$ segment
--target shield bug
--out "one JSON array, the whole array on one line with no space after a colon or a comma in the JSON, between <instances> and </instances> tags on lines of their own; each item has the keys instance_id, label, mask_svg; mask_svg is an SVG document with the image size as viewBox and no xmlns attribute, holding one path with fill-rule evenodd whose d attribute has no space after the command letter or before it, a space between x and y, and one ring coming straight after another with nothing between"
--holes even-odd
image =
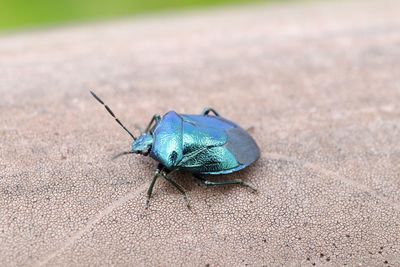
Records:
<instances>
[{"instance_id":1,"label":"shield bug","mask_svg":"<svg viewBox=\"0 0 400 267\"><path fill-rule=\"evenodd\" d=\"M203 176L229 174L244 169L260 157L260 150L253 138L242 128L236 124L222 117L213 108L206 108L201 114L195 115L179 114L173 111L168 112L164 116L154 115L145 129L137 138L126 128L107 105L94 93L90 91L94 98L103 105L116 121L133 139L130 151L120 153L114 158L128 154L139 154L151 157L159 162L147 192L146 208L148 208L154 185L159 176L164 178L183 194L186 203L189 207L189 201L183 187L168 175L174 171L188 171L201 183L206 186L219 186L236 184L254 189L248 184L241 180L209 181Z\"/></svg>"}]
</instances>

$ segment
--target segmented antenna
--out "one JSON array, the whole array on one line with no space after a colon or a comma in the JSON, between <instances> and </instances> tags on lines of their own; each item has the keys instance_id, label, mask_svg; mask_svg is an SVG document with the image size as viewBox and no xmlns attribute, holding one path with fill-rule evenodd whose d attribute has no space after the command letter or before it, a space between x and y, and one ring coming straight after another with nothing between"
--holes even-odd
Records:
<instances>
[{"instance_id":1,"label":"segmented antenna","mask_svg":"<svg viewBox=\"0 0 400 267\"><path fill-rule=\"evenodd\" d=\"M121 122L114 114L110 108L92 91L90 91L90 92L95 99L102 104L105 108L116 121L135 141L136 139L136 138Z\"/></svg>"}]
</instances>

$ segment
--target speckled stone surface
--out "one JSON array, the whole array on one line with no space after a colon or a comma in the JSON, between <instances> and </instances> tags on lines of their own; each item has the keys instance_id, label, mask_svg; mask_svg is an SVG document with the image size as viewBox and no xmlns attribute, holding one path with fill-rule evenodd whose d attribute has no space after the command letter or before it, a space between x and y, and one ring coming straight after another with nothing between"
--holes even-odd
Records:
<instances>
[{"instance_id":1,"label":"speckled stone surface","mask_svg":"<svg viewBox=\"0 0 400 267\"><path fill-rule=\"evenodd\" d=\"M104 266L108 265L153 266L267 266L359 265L400 266L400 1L385 0L256 6L146 17L109 23L66 27L0 37L0 261L2 266ZM88 89L96 91L131 129L136 124L145 125L154 113L162 114L172 109L182 113L198 113L205 106L213 106L224 116L251 130L262 150L262 158L252 167L229 177L249 181L259 189L257 194L239 187L203 188L197 185L188 174L174 174L175 179L186 188L191 200L192 210L187 209L179 193L162 179L157 183L150 209L144 210L145 193L156 165L151 159L138 156L128 156L112 161L111 156L130 147L130 138L89 94Z\"/></svg>"}]
</instances>

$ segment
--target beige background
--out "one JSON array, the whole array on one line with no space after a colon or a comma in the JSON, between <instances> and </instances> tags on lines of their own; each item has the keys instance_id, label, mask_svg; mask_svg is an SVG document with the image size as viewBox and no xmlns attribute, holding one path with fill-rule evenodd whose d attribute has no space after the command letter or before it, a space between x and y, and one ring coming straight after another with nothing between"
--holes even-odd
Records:
<instances>
[{"instance_id":1,"label":"beige background","mask_svg":"<svg viewBox=\"0 0 400 267\"><path fill-rule=\"evenodd\" d=\"M238 266L285 265L400 265L400 28L400 1L349 1L245 7L177 14L151 16L118 22L51 29L0 37L0 261L3 266L153 265ZM198 187L187 173L174 176L186 189L191 199L192 211L186 208L180 194L166 182L159 180L149 211L144 209L145 193L156 165L149 157L129 156L112 161L112 156L129 148L131 140L88 93L89 88L95 90L131 129L137 124L145 125L154 113L162 114L172 109L182 113L199 113L205 105L215 107L221 114L246 128L254 126L252 133L262 149L262 157L256 164L242 172L229 176L252 182L259 190L258 195L237 187L206 188Z\"/></svg>"}]
</instances>

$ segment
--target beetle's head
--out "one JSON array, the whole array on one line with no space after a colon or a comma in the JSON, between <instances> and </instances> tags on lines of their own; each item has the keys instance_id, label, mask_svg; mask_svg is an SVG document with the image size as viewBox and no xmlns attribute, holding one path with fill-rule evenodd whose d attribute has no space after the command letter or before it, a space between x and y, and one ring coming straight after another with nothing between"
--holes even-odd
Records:
<instances>
[{"instance_id":1,"label":"beetle's head","mask_svg":"<svg viewBox=\"0 0 400 267\"><path fill-rule=\"evenodd\" d=\"M141 154L145 156L147 156L149 153L153 143L153 136L150 134L145 133L141 135L138 138L132 142L132 153Z\"/></svg>"}]
</instances>

